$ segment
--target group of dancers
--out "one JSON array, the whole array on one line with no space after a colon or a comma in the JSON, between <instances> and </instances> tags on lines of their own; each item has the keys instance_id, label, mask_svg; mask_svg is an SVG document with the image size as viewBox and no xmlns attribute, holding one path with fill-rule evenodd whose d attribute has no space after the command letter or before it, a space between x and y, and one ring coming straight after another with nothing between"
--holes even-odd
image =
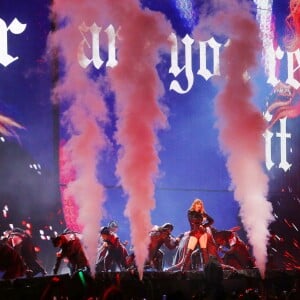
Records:
<instances>
[{"instance_id":1,"label":"group of dancers","mask_svg":"<svg viewBox=\"0 0 300 300\"><path fill-rule=\"evenodd\" d=\"M175 238L172 234L174 227L171 223L166 223L160 226L155 225L149 233L148 255L144 266L145 270L154 271L179 271L198 270L205 267L211 257L215 259L222 265L234 268L252 268L255 264L248 247L238 236L235 231L231 230L218 231L212 227L215 220L205 212L203 201L196 198L188 210L187 215L191 229ZM4 272L2 278L9 279L21 276L28 276L45 275L46 271L38 261L31 235L25 230L16 228L5 232L0 242L2 262L0 262L0 271ZM128 243L120 240L117 233L118 225L116 221L111 221L108 225L100 228L99 235L99 244L95 269L95 273L132 270L136 269L134 251L127 249ZM56 258L52 273L57 275L60 271L61 262L66 259L71 275L79 271L91 274L90 264L85 254L80 235L76 232L66 229L63 233L51 238L52 245L60 250L56 254ZM171 265L165 266L164 261L166 248L171 249L174 254ZM221 247L224 251L223 256L219 255Z\"/></svg>"},{"instance_id":2,"label":"group of dancers","mask_svg":"<svg viewBox=\"0 0 300 300\"><path fill-rule=\"evenodd\" d=\"M252 268L255 266L254 260L250 253L249 247L240 239L235 230L223 230L219 231L212 227L214 219L205 212L203 200L197 198L192 202L191 207L187 210L187 215L190 226L190 230L176 237L172 236L173 226L171 223L166 223L160 226L155 225L149 233L148 255L144 267L145 270L156 271L183 271L204 269L210 258L216 259L224 268L233 268L237 269ZM118 237L117 232L117 226L116 222L111 222L108 226L102 227L100 231L100 245L98 253L96 265L96 272L119 271L135 268L134 257L134 253L128 251L126 247L127 243L123 244ZM170 266L164 265L164 259L166 248L173 251L174 255Z\"/></svg>"}]
</instances>

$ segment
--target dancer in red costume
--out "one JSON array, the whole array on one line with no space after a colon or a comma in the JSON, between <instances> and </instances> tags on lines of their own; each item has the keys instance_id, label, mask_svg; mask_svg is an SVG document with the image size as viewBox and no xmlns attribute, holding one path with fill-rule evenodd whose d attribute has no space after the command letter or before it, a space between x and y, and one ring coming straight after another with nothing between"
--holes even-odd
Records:
<instances>
[{"instance_id":1,"label":"dancer in red costume","mask_svg":"<svg viewBox=\"0 0 300 300\"><path fill-rule=\"evenodd\" d=\"M127 250L123 243L120 242L119 238L116 233L110 230L109 227L104 226L100 230L101 240L102 238L102 243L98 251L98 256L96 264L96 273L110 271L118 271L123 270L127 268L127 264L126 260L128 256Z\"/></svg>"},{"instance_id":2,"label":"dancer in red costume","mask_svg":"<svg viewBox=\"0 0 300 300\"><path fill-rule=\"evenodd\" d=\"M169 223L166 223L161 226L155 225L152 229L149 234L150 238L150 243L148 249L149 253L146 261L145 268L151 268L158 271L163 271L163 261L164 253L160 249L164 244L169 250L175 249L179 242L179 239L172 236L171 233L173 230L173 225Z\"/></svg>"},{"instance_id":3,"label":"dancer in red costume","mask_svg":"<svg viewBox=\"0 0 300 300\"><path fill-rule=\"evenodd\" d=\"M33 240L30 232L26 230L19 228L15 228L6 232L7 236L7 241L22 258L27 269L26 272L28 276L46 275L46 271L42 266L38 259L37 254Z\"/></svg>"},{"instance_id":4,"label":"dancer in red costume","mask_svg":"<svg viewBox=\"0 0 300 300\"><path fill-rule=\"evenodd\" d=\"M76 272L81 271L85 272L86 274L90 274L90 268L89 263L85 254L80 240L76 233L69 231L64 231L66 232L56 237L52 238L52 242L54 247L59 247L60 251L56 253L56 262L52 272L57 275L62 260L65 258L68 259L68 267L69 265L71 275L74 275Z\"/></svg>"}]
</instances>

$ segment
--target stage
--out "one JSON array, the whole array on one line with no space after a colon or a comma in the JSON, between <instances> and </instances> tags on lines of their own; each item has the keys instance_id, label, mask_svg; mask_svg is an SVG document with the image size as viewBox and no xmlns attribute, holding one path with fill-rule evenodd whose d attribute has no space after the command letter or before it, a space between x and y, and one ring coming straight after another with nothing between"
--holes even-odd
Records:
<instances>
[{"instance_id":1,"label":"stage","mask_svg":"<svg viewBox=\"0 0 300 300\"><path fill-rule=\"evenodd\" d=\"M79 273L72 277L67 274L63 274L56 276L47 276L31 278L19 278L12 280L4 280L0 281L0 299L6 300L33 300L38 299L42 300L49 299L87 299L91 300L112 299L145 299L149 300L170 299L178 299L182 300L187 299L300 299L291 296L299 295L300 270L273 270L266 273L266 277L262 279L257 269L235 271L229 270L223 270L223 278L221 282L208 282L204 272L203 271L173 272L145 272L141 281L136 272L104 272L96 275L94 279Z\"/></svg>"}]
</instances>

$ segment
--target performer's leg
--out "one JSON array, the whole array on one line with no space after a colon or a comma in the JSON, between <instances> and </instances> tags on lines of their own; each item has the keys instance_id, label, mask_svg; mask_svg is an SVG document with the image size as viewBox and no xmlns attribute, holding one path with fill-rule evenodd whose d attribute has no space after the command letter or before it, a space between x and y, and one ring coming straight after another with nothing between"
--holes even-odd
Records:
<instances>
[{"instance_id":1,"label":"performer's leg","mask_svg":"<svg viewBox=\"0 0 300 300\"><path fill-rule=\"evenodd\" d=\"M183 264L181 268L181 271L185 271L189 269L190 269L191 253L192 255L193 250L191 249L187 249L184 259Z\"/></svg>"},{"instance_id":2,"label":"performer's leg","mask_svg":"<svg viewBox=\"0 0 300 300\"><path fill-rule=\"evenodd\" d=\"M208 262L209 259L208 254L207 248L201 248L201 252L203 267L204 269L204 267Z\"/></svg>"},{"instance_id":3,"label":"performer's leg","mask_svg":"<svg viewBox=\"0 0 300 300\"><path fill-rule=\"evenodd\" d=\"M201 262L201 256L200 249L196 248L193 252L191 256L191 269L194 270L199 270L200 266L202 265Z\"/></svg>"},{"instance_id":4,"label":"performer's leg","mask_svg":"<svg viewBox=\"0 0 300 300\"><path fill-rule=\"evenodd\" d=\"M209 256L208 258L207 243L207 233L205 233L200 237L199 242L201 251L203 267L204 269L204 267L208 262Z\"/></svg>"},{"instance_id":5,"label":"performer's leg","mask_svg":"<svg viewBox=\"0 0 300 300\"><path fill-rule=\"evenodd\" d=\"M154 268L158 271L162 271L163 269L163 255L164 255L162 251L159 248L155 255L153 259Z\"/></svg>"},{"instance_id":6,"label":"performer's leg","mask_svg":"<svg viewBox=\"0 0 300 300\"><path fill-rule=\"evenodd\" d=\"M186 252L184 257L183 264L181 268L182 271L185 271L190 268L190 265L191 255L194 250L198 240L197 239L196 237L192 236L190 236Z\"/></svg>"}]
</instances>

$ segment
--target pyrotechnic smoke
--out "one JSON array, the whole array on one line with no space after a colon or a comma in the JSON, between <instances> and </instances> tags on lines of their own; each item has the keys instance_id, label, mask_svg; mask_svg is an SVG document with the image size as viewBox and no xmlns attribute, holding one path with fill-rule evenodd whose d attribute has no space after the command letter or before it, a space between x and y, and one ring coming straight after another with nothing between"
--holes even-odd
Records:
<instances>
[{"instance_id":1,"label":"pyrotechnic smoke","mask_svg":"<svg viewBox=\"0 0 300 300\"><path fill-rule=\"evenodd\" d=\"M62 206L64 217L65 222L67 227L71 230L77 232L82 232L82 227L79 223L78 225L79 209L73 196L69 193L68 188L68 183L74 181L76 178L75 170L72 162L71 157L68 157L69 152L67 152L63 142L62 142L60 146L59 152L60 180L61 187L60 187L62 202Z\"/></svg>"},{"instance_id":2,"label":"pyrotechnic smoke","mask_svg":"<svg viewBox=\"0 0 300 300\"><path fill-rule=\"evenodd\" d=\"M147 257L149 240L148 234L152 226L150 212L155 207L154 190L154 183L159 170L158 143L156 131L167 126L167 119L163 108L158 100L163 91L156 69L159 59L159 50L167 45L168 37L172 30L170 26L161 14L141 9L137 0L130 0L111 3L111 1L107 1L107 7L114 11L111 15L113 24L120 25L118 47L118 65L109 72L116 98L116 114L118 119L117 126L116 140L121 146L118 160L116 174L120 177L120 182L128 198L125 214L129 218L131 227L131 238L133 245L140 278L142 278L144 264Z\"/></svg>"},{"instance_id":3,"label":"pyrotechnic smoke","mask_svg":"<svg viewBox=\"0 0 300 300\"><path fill-rule=\"evenodd\" d=\"M100 97L97 84L88 78L83 69L79 67L76 59L77 49L80 42L78 38L78 28L83 22L89 26L95 22L99 26L106 28L111 24L118 32L117 40L118 58L118 64L108 73L115 93L116 103L117 128L116 141L121 146L118 159L116 173L128 198L125 215L129 217L131 228L131 237L140 276L142 278L144 264L148 252L149 232L152 226L150 212L155 207L154 194L154 182L158 172L159 159L158 155L159 145L156 134L157 130L167 126L167 120L164 109L158 100L164 90L157 75L156 66L159 61L159 50L167 44L168 37L172 30L169 24L159 13L141 9L137 0L121 1L94 0L81 2L67 1L54 1L53 12L62 17L67 17L66 26L55 32L52 37L52 43L60 47L65 60L66 72L64 79L55 89L55 94L63 98L67 95L70 102L70 108L65 114L64 118L69 125L71 137L66 145L76 171L77 180L69 184L68 189L74 196L79 206L81 224L88 228L93 227L94 231L93 242L89 239L86 243L90 249L95 245L97 225L94 224L101 216L97 212L104 200L103 189L97 182L95 177L97 156L106 143L102 132L97 125L97 121L103 119L106 112L104 104ZM90 221L94 215L94 222Z\"/></svg>"},{"instance_id":4,"label":"pyrotechnic smoke","mask_svg":"<svg viewBox=\"0 0 300 300\"><path fill-rule=\"evenodd\" d=\"M64 146L64 151L71 161L70 163L75 171L76 179L68 184L65 191L67 197L74 198L79 208L79 222L83 229L82 233L83 237L83 241L90 263L93 264L96 258L97 238L99 227L99 223L102 217L102 208L105 198L103 186L97 180L97 164L99 156L106 144L106 139L102 129L100 128L99 123L106 121L106 106L99 92L99 84L93 80L89 78L88 71L80 66L77 60L78 47L82 39L78 27L85 19L85 22L94 22L96 16L91 14L92 9L86 2L70 1L63 1L54 1L52 8L52 12L59 24L63 23L63 26L54 31L49 38L49 47L52 49L58 49L61 55L58 59L64 62L64 76L56 82L56 86L53 92L53 97L54 101L64 102L64 106L68 106L63 115L63 124L67 130L70 137Z\"/></svg>"},{"instance_id":5,"label":"pyrotechnic smoke","mask_svg":"<svg viewBox=\"0 0 300 300\"><path fill-rule=\"evenodd\" d=\"M228 37L230 42L221 55L221 75L224 80L220 91L215 100L215 109L217 117L217 126L219 130L219 141L221 149L227 157L227 168L232 181L235 199L239 202L241 219L248 236L249 241L253 248L253 253L262 276L264 276L267 257L267 246L269 235L268 226L273 219L271 203L266 200L268 189L268 178L264 171L263 165L264 153L263 134L266 128L265 121L262 114L251 101L254 91L249 74L257 67L259 54L261 50L261 42L259 38L259 29L247 5L239 3L235 0L218 1L223 10L217 11L208 22L211 29L214 33Z\"/></svg>"}]
</instances>

